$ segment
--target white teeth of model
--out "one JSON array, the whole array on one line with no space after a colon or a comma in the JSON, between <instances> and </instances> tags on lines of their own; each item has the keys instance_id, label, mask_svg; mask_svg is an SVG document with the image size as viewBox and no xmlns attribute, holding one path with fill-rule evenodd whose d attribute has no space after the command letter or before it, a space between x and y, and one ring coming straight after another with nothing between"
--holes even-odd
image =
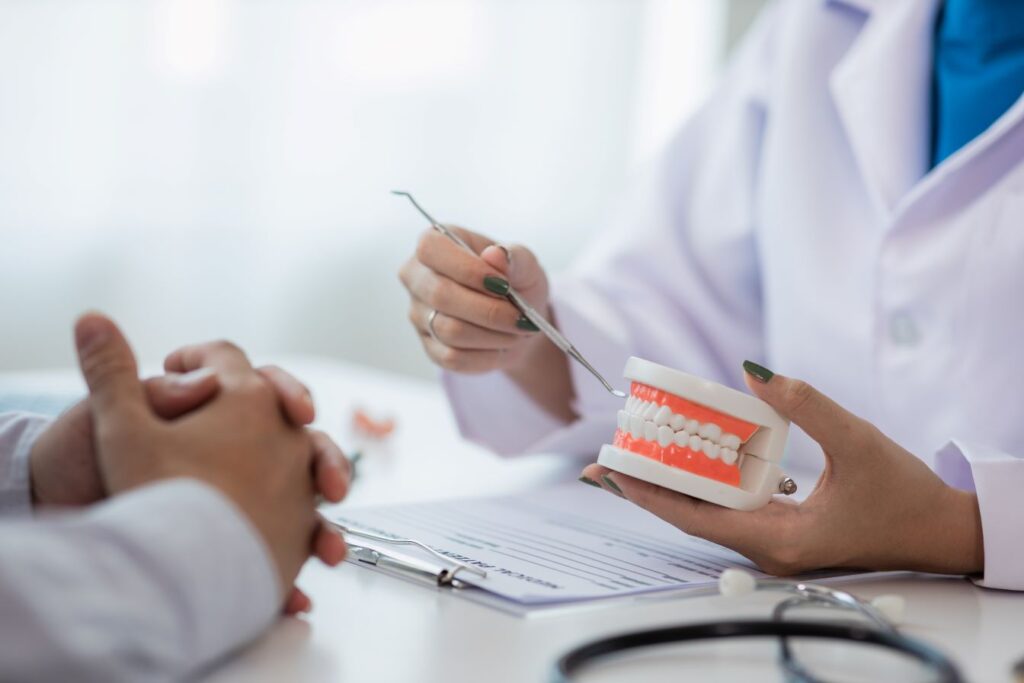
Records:
<instances>
[{"instance_id":1,"label":"white teeth of model","mask_svg":"<svg viewBox=\"0 0 1024 683\"><path fill-rule=\"evenodd\" d=\"M630 417L628 413L624 410L619 410L617 413L617 425L619 430L624 431L628 431L629 427L629 423Z\"/></svg>"},{"instance_id":2,"label":"white teeth of model","mask_svg":"<svg viewBox=\"0 0 1024 683\"><path fill-rule=\"evenodd\" d=\"M699 430L700 424L696 419L691 419L686 421L685 428L686 432L691 435L696 435Z\"/></svg>"},{"instance_id":3,"label":"white teeth of model","mask_svg":"<svg viewBox=\"0 0 1024 683\"><path fill-rule=\"evenodd\" d=\"M665 405L661 405L658 409L653 417L654 423L660 427L668 424L672 415L671 409Z\"/></svg>"},{"instance_id":4,"label":"white teeth of model","mask_svg":"<svg viewBox=\"0 0 1024 683\"><path fill-rule=\"evenodd\" d=\"M674 435L674 442L678 447L683 448L688 446L690 436L684 431L677 431Z\"/></svg>"},{"instance_id":5,"label":"white teeth of model","mask_svg":"<svg viewBox=\"0 0 1024 683\"><path fill-rule=\"evenodd\" d=\"M735 451L739 449L741 442L739 436L727 433L723 435L719 443L725 448L731 449Z\"/></svg>"},{"instance_id":6,"label":"white teeth of model","mask_svg":"<svg viewBox=\"0 0 1024 683\"><path fill-rule=\"evenodd\" d=\"M699 428L698 435L707 440L717 443L723 433L719 426L712 423L705 423Z\"/></svg>"},{"instance_id":7,"label":"white teeth of model","mask_svg":"<svg viewBox=\"0 0 1024 683\"><path fill-rule=\"evenodd\" d=\"M644 438L649 441L655 441L657 438L657 433L658 427L651 421L644 421Z\"/></svg>"},{"instance_id":8,"label":"white teeth of model","mask_svg":"<svg viewBox=\"0 0 1024 683\"><path fill-rule=\"evenodd\" d=\"M670 427L666 425L663 425L658 428L657 437L659 445L664 448L669 446L673 441L674 433Z\"/></svg>"},{"instance_id":9,"label":"white teeth of model","mask_svg":"<svg viewBox=\"0 0 1024 683\"><path fill-rule=\"evenodd\" d=\"M635 404L637 400L635 396L629 396L626 401L624 409L626 413L633 413Z\"/></svg>"},{"instance_id":10,"label":"white teeth of model","mask_svg":"<svg viewBox=\"0 0 1024 683\"><path fill-rule=\"evenodd\" d=\"M672 430L678 432L684 430L686 419L685 417L679 414L673 414L670 419L668 423Z\"/></svg>"},{"instance_id":11,"label":"white teeth of model","mask_svg":"<svg viewBox=\"0 0 1024 683\"><path fill-rule=\"evenodd\" d=\"M633 439L639 439L643 437L644 428L643 427L644 423L643 418L636 414L630 415L629 428L630 434Z\"/></svg>"},{"instance_id":12,"label":"white teeth of model","mask_svg":"<svg viewBox=\"0 0 1024 683\"><path fill-rule=\"evenodd\" d=\"M691 435L688 440L687 445L692 451L698 452L701 450L703 441L699 436L695 435Z\"/></svg>"},{"instance_id":13,"label":"white teeth of model","mask_svg":"<svg viewBox=\"0 0 1024 683\"><path fill-rule=\"evenodd\" d=\"M730 448L723 447L719 454L721 459L725 464L729 465L733 465L737 461L738 455L736 451Z\"/></svg>"},{"instance_id":14,"label":"white teeth of model","mask_svg":"<svg viewBox=\"0 0 1024 683\"><path fill-rule=\"evenodd\" d=\"M709 440L704 440L702 445L702 449L705 454L710 458L714 459L718 457L720 450L720 446L716 444Z\"/></svg>"},{"instance_id":15,"label":"white teeth of model","mask_svg":"<svg viewBox=\"0 0 1024 683\"><path fill-rule=\"evenodd\" d=\"M652 402L648 402L644 410L643 414L644 420L653 420L654 415L658 412L659 407L656 403Z\"/></svg>"}]
</instances>

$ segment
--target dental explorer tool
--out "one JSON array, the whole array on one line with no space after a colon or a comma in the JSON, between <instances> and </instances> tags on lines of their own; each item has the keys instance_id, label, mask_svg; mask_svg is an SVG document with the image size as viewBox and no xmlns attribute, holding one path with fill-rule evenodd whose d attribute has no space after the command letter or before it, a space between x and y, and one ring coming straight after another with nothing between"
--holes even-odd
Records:
<instances>
[{"instance_id":1,"label":"dental explorer tool","mask_svg":"<svg viewBox=\"0 0 1024 683\"><path fill-rule=\"evenodd\" d=\"M514 290L510 287L506 297L520 312L543 332L553 344L579 363L593 375L605 388L611 394L619 398L626 398L626 393L616 389L596 370L576 348L573 344ZM409 192L404 191L392 190L392 194L406 197L416 209L423 216L431 223L432 227L474 255L479 256L469 245L456 234L434 218L422 208Z\"/></svg>"}]
</instances>

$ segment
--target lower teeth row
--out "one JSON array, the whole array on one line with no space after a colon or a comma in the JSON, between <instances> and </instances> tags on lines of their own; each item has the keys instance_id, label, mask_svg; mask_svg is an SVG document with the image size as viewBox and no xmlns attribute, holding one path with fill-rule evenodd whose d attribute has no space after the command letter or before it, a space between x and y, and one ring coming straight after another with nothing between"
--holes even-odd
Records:
<instances>
[{"instance_id":1,"label":"lower teeth row","mask_svg":"<svg viewBox=\"0 0 1024 683\"><path fill-rule=\"evenodd\" d=\"M702 452L711 459L721 458L724 463L730 465L734 464L738 458L737 450L721 446L708 439L702 439L698 434L691 434L686 431L675 431L668 425L656 425L653 421L645 420L638 415L631 415L621 409L617 415L618 426L621 431L629 433L632 438L656 442L662 447L668 447L674 444L681 448L687 448L696 452Z\"/></svg>"}]
</instances>

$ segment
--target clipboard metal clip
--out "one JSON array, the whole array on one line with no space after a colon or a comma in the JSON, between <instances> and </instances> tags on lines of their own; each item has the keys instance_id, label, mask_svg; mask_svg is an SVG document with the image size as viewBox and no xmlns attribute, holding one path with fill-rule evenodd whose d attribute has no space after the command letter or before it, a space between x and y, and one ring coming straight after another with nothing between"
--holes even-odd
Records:
<instances>
[{"instance_id":1,"label":"clipboard metal clip","mask_svg":"<svg viewBox=\"0 0 1024 683\"><path fill-rule=\"evenodd\" d=\"M463 588L469 585L457 577L460 572L475 574L481 578L487 578L487 572L481 568L455 560L414 539L392 537L352 528L328 519L330 524L344 535L349 546L350 554L360 562L376 567L421 579L426 579L440 587ZM360 538L379 543L394 545L412 546L430 555L442 563L440 567L424 562L392 556L371 547L363 546L349 542L350 537Z\"/></svg>"}]
</instances>

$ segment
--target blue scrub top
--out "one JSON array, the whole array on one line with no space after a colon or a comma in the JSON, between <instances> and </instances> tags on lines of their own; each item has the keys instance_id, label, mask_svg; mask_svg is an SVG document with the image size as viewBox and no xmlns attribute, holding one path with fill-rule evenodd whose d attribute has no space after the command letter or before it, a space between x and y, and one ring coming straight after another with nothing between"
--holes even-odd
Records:
<instances>
[{"instance_id":1,"label":"blue scrub top","mask_svg":"<svg viewBox=\"0 0 1024 683\"><path fill-rule=\"evenodd\" d=\"M983 132L1016 101L1024 90L1024 0L946 0L937 22L934 49L932 165L936 165Z\"/></svg>"}]
</instances>

